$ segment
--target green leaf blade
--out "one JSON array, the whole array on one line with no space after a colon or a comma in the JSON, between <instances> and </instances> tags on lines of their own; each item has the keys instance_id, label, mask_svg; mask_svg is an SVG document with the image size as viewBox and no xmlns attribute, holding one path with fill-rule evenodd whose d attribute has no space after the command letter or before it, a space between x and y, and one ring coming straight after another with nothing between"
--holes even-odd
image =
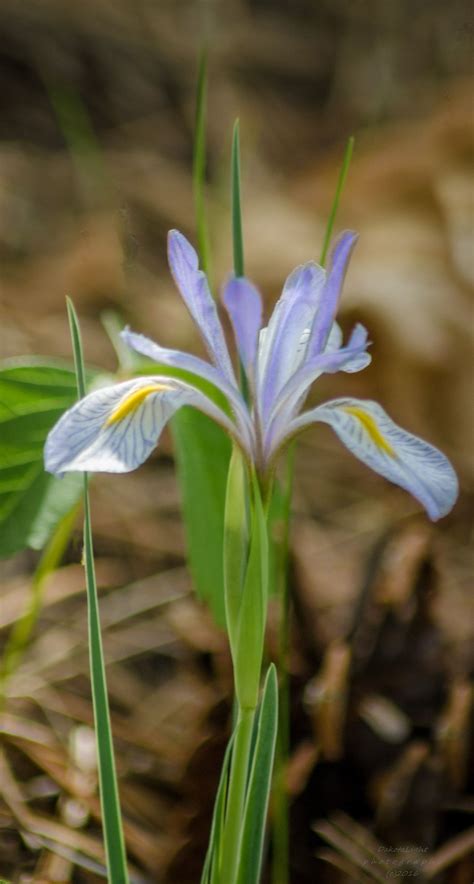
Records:
<instances>
[{"instance_id":1,"label":"green leaf blade","mask_svg":"<svg viewBox=\"0 0 474 884\"><path fill-rule=\"evenodd\" d=\"M240 133L239 122L237 119L234 125L232 144L231 167L232 220L233 248L234 273L238 277L244 276L244 254L242 224L241 201L240 147Z\"/></svg>"},{"instance_id":2,"label":"green leaf blade","mask_svg":"<svg viewBox=\"0 0 474 884\"><path fill-rule=\"evenodd\" d=\"M320 259L320 263L324 268L340 201L342 196L352 157L355 140L353 136L350 136L347 142L333 200L326 227L324 241Z\"/></svg>"},{"instance_id":3,"label":"green leaf blade","mask_svg":"<svg viewBox=\"0 0 474 884\"><path fill-rule=\"evenodd\" d=\"M262 863L266 817L270 793L278 723L278 686L275 666L271 664L267 674L259 714L256 739L245 807L242 839L240 849L237 884L259 884Z\"/></svg>"},{"instance_id":4,"label":"green leaf blade","mask_svg":"<svg viewBox=\"0 0 474 884\"><path fill-rule=\"evenodd\" d=\"M185 406L173 418L172 427L182 500L182 507L186 531L188 562L198 596L208 604L217 623L225 626L224 575L222 549L226 482L231 450L231 444L225 433L209 417Z\"/></svg>"},{"instance_id":5,"label":"green leaf blade","mask_svg":"<svg viewBox=\"0 0 474 884\"><path fill-rule=\"evenodd\" d=\"M103 651L94 560L90 506L87 473L82 476L84 491L84 552L88 606L89 650L94 717L96 732L101 807L109 880L115 884L128 884L129 879L128 874L113 747ZM77 377L77 388L80 397L84 396L86 388L82 346L79 324L72 301L68 299L67 305Z\"/></svg>"},{"instance_id":6,"label":"green leaf blade","mask_svg":"<svg viewBox=\"0 0 474 884\"><path fill-rule=\"evenodd\" d=\"M196 112L193 163L193 184L197 235L201 266L205 273L209 275L210 271L210 254L209 239L205 207L205 182L206 160L206 115L207 93L207 53L204 48L200 55L198 73L198 79L196 101Z\"/></svg>"},{"instance_id":7,"label":"green leaf blade","mask_svg":"<svg viewBox=\"0 0 474 884\"><path fill-rule=\"evenodd\" d=\"M73 474L61 480L46 473L43 464L43 449L47 434L62 413L76 402L75 372L69 367L58 363L33 359L5 361L0 367L0 557L11 556L27 547L38 549L42 548L59 522L79 499L82 493L82 479Z\"/></svg>"}]
</instances>

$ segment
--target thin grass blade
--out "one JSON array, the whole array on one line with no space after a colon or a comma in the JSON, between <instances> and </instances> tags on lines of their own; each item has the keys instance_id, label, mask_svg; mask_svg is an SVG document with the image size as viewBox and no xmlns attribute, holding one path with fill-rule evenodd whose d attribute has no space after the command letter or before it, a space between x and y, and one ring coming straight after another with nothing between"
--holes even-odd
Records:
<instances>
[{"instance_id":1,"label":"thin grass blade","mask_svg":"<svg viewBox=\"0 0 474 884\"><path fill-rule=\"evenodd\" d=\"M232 734L225 751L218 788L215 800L208 848L201 878L201 884L219 884L219 876L221 845L221 838L225 815L229 775L234 735Z\"/></svg>"},{"instance_id":2,"label":"thin grass blade","mask_svg":"<svg viewBox=\"0 0 474 884\"><path fill-rule=\"evenodd\" d=\"M244 255L242 225L241 202L240 147L240 131L239 120L236 120L233 131L231 165L232 218L233 252L234 273L237 277L244 276Z\"/></svg>"},{"instance_id":3,"label":"thin grass blade","mask_svg":"<svg viewBox=\"0 0 474 884\"><path fill-rule=\"evenodd\" d=\"M208 276L210 272L210 256L209 237L205 205L206 142L206 117L207 95L207 51L204 47L200 54L198 74L193 162L193 186L197 236L201 267Z\"/></svg>"},{"instance_id":4,"label":"thin grass blade","mask_svg":"<svg viewBox=\"0 0 474 884\"><path fill-rule=\"evenodd\" d=\"M70 510L59 522L43 552L32 579L27 602L23 614L15 623L9 636L0 663L0 709L3 705L8 681L19 665L29 642L41 610L45 585L49 575L55 571L59 564L70 540L77 516L79 505L75 504Z\"/></svg>"},{"instance_id":5,"label":"thin grass blade","mask_svg":"<svg viewBox=\"0 0 474 884\"><path fill-rule=\"evenodd\" d=\"M128 884L129 879L128 875L112 738L100 623L97 588L95 574L90 507L88 488L88 476L84 473L84 558L88 607L89 649L92 690L97 747L100 795L109 881L113 884ZM79 398L85 394L85 373L79 324L75 310L71 300L67 298L67 307L76 369Z\"/></svg>"},{"instance_id":6,"label":"thin grass blade","mask_svg":"<svg viewBox=\"0 0 474 884\"><path fill-rule=\"evenodd\" d=\"M280 549L275 552L280 568L279 586L280 610L278 668L280 679L278 742L275 766L274 795L273 841L275 846L272 867L272 884L285 884L289 881L288 804L284 774L288 758L289 736L289 705L287 667L289 624L288 559L288 542L294 467L294 446L292 446L287 456L286 483L284 494L284 505L286 526L281 533ZM351 162L354 145L354 137L350 136L347 142L332 204L326 227L320 262L323 267L325 263L339 206Z\"/></svg>"},{"instance_id":7,"label":"thin grass blade","mask_svg":"<svg viewBox=\"0 0 474 884\"><path fill-rule=\"evenodd\" d=\"M352 157L353 150L355 141L354 136L350 136L347 142L339 175L334 198L326 227L325 235L320 259L320 263L323 267L325 264L339 205L344 188Z\"/></svg>"},{"instance_id":8,"label":"thin grass blade","mask_svg":"<svg viewBox=\"0 0 474 884\"><path fill-rule=\"evenodd\" d=\"M275 666L271 664L266 677L259 715L256 739L244 813L244 821L238 868L237 884L258 884L261 873L267 812L272 779L272 773L278 724L278 686Z\"/></svg>"},{"instance_id":9,"label":"thin grass blade","mask_svg":"<svg viewBox=\"0 0 474 884\"><path fill-rule=\"evenodd\" d=\"M231 447L228 437L207 417L191 409L183 408L174 417L171 423L174 441L187 543L188 562L198 596L209 605L216 621L221 626L225 625L223 558L222 553L224 512L227 476ZM196 123L194 147L193 180L197 233L201 268L209 274L211 259L205 205L206 128L207 53L204 49L200 57L196 102ZM206 394L214 395L211 390L205 389Z\"/></svg>"}]
</instances>

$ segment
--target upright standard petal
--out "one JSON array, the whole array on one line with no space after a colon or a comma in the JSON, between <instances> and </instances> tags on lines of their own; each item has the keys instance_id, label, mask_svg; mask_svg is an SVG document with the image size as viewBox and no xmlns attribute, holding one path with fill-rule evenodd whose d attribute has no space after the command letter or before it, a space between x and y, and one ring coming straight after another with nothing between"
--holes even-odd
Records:
<instances>
[{"instance_id":1,"label":"upright standard petal","mask_svg":"<svg viewBox=\"0 0 474 884\"><path fill-rule=\"evenodd\" d=\"M366 351L368 340L367 330L361 325L357 323L346 346L336 349L327 347L324 353L306 361L300 369L291 377L278 396L267 422L264 447L266 456L271 456L271 451L286 434L289 422L294 419L300 410L312 384L323 373L335 373L340 371L353 372L364 369L370 362L372 357ZM338 333L335 337L339 338Z\"/></svg>"},{"instance_id":2,"label":"upright standard petal","mask_svg":"<svg viewBox=\"0 0 474 884\"><path fill-rule=\"evenodd\" d=\"M45 467L48 472L61 475L66 472L79 471L122 473L133 470L145 461L156 445L164 426L176 411L184 405L193 405L206 413L218 422L242 444L236 428L225 414L199 391L189 385L159 376L151 376L133 380L96 390L79 401L63 415L48 436L45 448Z\"/></svg>"},{"instance_id":3,"label":"upright standard petal","mask_svg":"<svg viewBox=\"0 0 474 884\"><path fill-rule=\"evenodd\" d=\"M351 231L344 231L336 242L331 254L330 267L321 296L320 306L315 317L306 354L307 359L313 358L325 350L337 311L343 284L350 256L358 238L357 234Z\"/></svg>"},{"instance_id":4,"label":"upright standard petal","mask_svg":"<svg viewBox=\"0 0 474 884\"><path fill-rule=\"evenodd\" d=\"M178 230L170 230L168 237L168 256L170 269L176 284L201 334L211 359L221 370L230 381L235 382L235 377L215 302L210 292L206 276L199 268L199 263L197 253L183 235Z\"/></svg>"},{"instance_id":5,"label":"upright standard petal","mask_svg":"<svg viewBox=\"0 0 474 884\"><path fill-rule=\"evenodd\" d=\"M304 361L311 327L318 307L326 276L324 269L312 262L295 269L287 279L281 296L275 307L267 327L262 334L259 348L258 365L259 391L262 412L265 420L268 415L276 397L290 377Z\"/></svg>"},{"instance_id":6,"label":"upright standard petal","mask_svg":"<svg viewBox=\"0 0 474 884\"><path fill-rule=\"evenodd\" d=\"M222 300L232 323L237 347L242 364L247 374L251 379L255 377L255 371L259 334L262 322L262 300L259 292L251 282L243 277L231 277L225 286L222 296Z\"/></svg>"},{"instance_id":7,"label":"upright standard petal","mask_svg":"<svg viewBox=\"0 0 474 884\"><path fill-rule=\"evenodd\" d=\"M382 407L374 402L348 398L333 400L300 416L288 428L287 438L311 424L318 421L329 424L352 453L379 474L408 491L422 503L431 519L436 520L447 514L455 503L458 493L457 477L449 461L439 450L399 427L390 419Z\"/></svg>"}]
</instances>

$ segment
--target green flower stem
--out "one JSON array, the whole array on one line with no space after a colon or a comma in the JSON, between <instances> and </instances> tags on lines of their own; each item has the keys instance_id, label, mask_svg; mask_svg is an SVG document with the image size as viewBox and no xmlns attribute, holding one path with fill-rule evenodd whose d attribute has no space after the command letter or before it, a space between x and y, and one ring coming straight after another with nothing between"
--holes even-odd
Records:
<instances>
[{"instance_id":1,"label":"green flower stem","mask_svg":"<svg viewBox=\"0 0 474 884\"><path fill-rule=\"evenodd\" d=\"M240 846L242 834L243 815L252 744L252 738L256 707L254 708L239 708L233 748L228 794L228 798L223 843L221 871L220 881L224 884L233 884L236 880Z\"/></svg>"}]
</instances>

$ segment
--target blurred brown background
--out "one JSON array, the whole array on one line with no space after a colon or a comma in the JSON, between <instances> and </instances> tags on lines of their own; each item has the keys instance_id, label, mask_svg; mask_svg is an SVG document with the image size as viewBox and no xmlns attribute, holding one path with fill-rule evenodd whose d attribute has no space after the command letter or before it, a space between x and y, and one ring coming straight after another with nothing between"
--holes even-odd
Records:
<instances>
[{"instance_id":1,"label":"blurred brown background","mask_svg":"<svg viewBox=\"0 0 474 884\"><path fill-rule=\"evenodd\" d=\"M295 599L293 677L293 882L366 880L369 873L334 837L335 825L353 845L356 821L388 844L427 846L432 864L413 867L428 880L471 881L465 846L454 846L448 866L438 854L472 824L472 754L470 735L473 613L470 599L473 465L472 14L468 0L416 2L138 2L86 0L74 7L56 0L4 0L0 9L0 322L0 357L35 354L71 357L64 298L71 294L81 319L88 361L113 370L116 359L99 317L111 307L136 329L170 346L200 350L192 325L169 279L165 258L166 231L175 226L194 239L191 173L197 58L201 42L209 45L208 202L215 286L231 268L228 171L231 124L241 119L244 225L247 271L272 305L288 272L299 262L318 257L346 138L356 135L355 156L335 229L352 226L361 234L345 287L341 321L346 329L357 317L368 326L373 343L373 365L363 374L320 379L314 398L344 394L377 398L398 422L444 449L457 468L463 492L453 514L436 527L428 526L414 501L355 462L324 427L307 434L299 444L292 549L292 587ZM195 881L204 847L214 785L227 726L229 666L222 637L193 598L183 565L185 547L168 435L152 460L135 475L96 479L94 496L97 560L104 601L105 632L129 845L137 875L148 881ZM0 872L14 880L96 880L93 863L100 861L94 774L81 747L91 727L79 532L63 567L50 582L37 638L10 686L0 787ZM24 605L36 557L28 553L2 566L4 603L0 623L3 639ZM331 814L342 811L349 816L335 824Z\"/></svg>"}]
</instances>

